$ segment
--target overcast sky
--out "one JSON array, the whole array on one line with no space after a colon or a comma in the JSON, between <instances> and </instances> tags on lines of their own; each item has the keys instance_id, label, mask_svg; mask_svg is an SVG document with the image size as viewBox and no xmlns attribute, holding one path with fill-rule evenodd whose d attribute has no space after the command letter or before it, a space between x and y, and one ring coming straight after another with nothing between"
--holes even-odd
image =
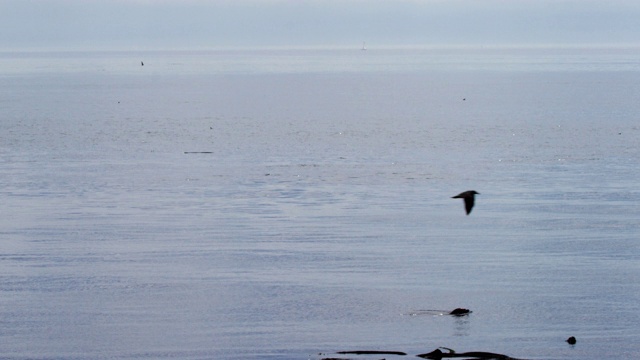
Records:
<instances>
[{"instance_id":1,"label":"overcast sky","mask_svg":"<svg viewBox=\"0 0 640 360\"><path fill-rule=\"evenodd\" d=\"M132 50L187 48L359 46L365 40L369 48L377 47L423 45L454 45L617 44L640 43L640 0L634 0L132 0L0 0L0 49L121 49Z\"/></svg>"}]
</instances>

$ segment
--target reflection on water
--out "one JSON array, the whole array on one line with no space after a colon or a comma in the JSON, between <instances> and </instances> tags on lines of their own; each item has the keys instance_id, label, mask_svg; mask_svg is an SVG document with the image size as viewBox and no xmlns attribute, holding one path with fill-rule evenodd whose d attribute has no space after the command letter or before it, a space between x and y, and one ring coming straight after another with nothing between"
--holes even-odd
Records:
<instances>
[{"instance_id":1,"label":"reflection on water","mask_svg":"<svg viewBox=\"0 0 640 360\"><path fill-rule=\"evenodd\" d=\"M2 101L0 132L0 192L5 209L0 220L0 320L0 352L10 358L158 358L201 359L309 358L351 349L390 349L418 355L439 348L500 353L519 358L564 359L635 358L638 354L640 250L636 240L639 224L637 96L640 82L636 73L611 68L625 59L616 56L603 71L600 57L576 71L559 71L572 66L562 62L551 72L532 65L497 71L431 67L392 71L382 65L396 58L401 64L425 58L384 54L366 71L340 71L354 63L326 63L326 52L315 58L296 59L330 71L266 71L233 71L202 59L200 54L160 54L163 63L201 63L194 72L158 71L132 76L124 53L111 71L48 68L44 71L16 71L0 78ZM466 216L454 194L473 188L481 193L471 214ZM474 312L464 317L443 316L424 309L454 309L462 306ZM573 348L564 341L571 335L579 339ZM145 59L144 72L153 69L154 61ZM78 53L65 59L74 62L84 60Z\"/></svg>"}]
</instances>

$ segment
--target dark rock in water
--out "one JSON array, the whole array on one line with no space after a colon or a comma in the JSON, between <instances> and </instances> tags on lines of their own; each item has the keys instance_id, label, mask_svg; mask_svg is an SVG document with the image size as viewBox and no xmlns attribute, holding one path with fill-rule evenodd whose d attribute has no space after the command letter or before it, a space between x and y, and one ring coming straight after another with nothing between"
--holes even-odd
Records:
<instances>
[{"instance_id":1,"label":"dark rock in water","mask_svg":"<svg viewBox=\"0 0 640 360\"><path fill-rule=\"evenodd\" d=\"M506 355L496 353L475 351L470 352L458 353L452 349L444 347L441 347L429 353L419 354L415 356L424 359L439 360L453 358L462 358L468 360L522 360L520 359L513 358ZM397 351L358 350L360 351L340 351L335 354L344 355L394 355L403 356L407 355L406 353ZM350 360L338 357L327 357L320 360ZM445 352L440 349L442 349L447 350Z\"/></svg>"},{"instance_id":2,"label":"dark rock in water","mask_svg":"<svg viewBox=\"0 0 640 360\"><path fill-rule=\"evenodd\" d=\"M443 355L444 355L442 351L438 349L435 350L429 353L416 355L419 357L427 359L442 359Z\"/></svg>"},{"instance_id":3,"label":"dark rock in water","mask_svg":"<svg viewBox=\"0 0 640 360\"><path fill-rule=\"evenodd\" d=\"M451 349L444 348L450 352L444 353L439 348L429 353L416 355L418 357L426 359L439 360L446 358L463 358L469 360L519 360L505 355L501 354L486 352L473 352L457 353Z\"/></svg>"},{"instance_id":4,"label":"dark rock in water","mask_svg":"<svg viewBox=\"0 0 640 360\"><path fill-rule=\"evenodd\" d=\"M472 312L468 309L462 308L456 308L449 313L449 315L460 316L467 315Z\"/></svg>"},{"instance_id":5,"label":"dark rock in water","mask_svg":"<svg viewBox=\"0 0 640 360\"><path fill-rule=\"evenodd\" d=\"M452 354L451 352L448 354L443 353L440 349L437 349L429 353L416 355L418 357L424 358L427 359L431 359L440 360L447 355Z\"/></svg>"},{"instance_id":6,"label":"dark rock in water","mask_svg":"<svg viewBox=\"0 0 640 360\"><path fill-rule=\"evenodd\" d=\"M336 353L339 354L343 354L364 355L399 355L403 356L408 354L403 352L393 351L379 351L365 350L361 350L359 351L340 351Z\"/></svg>"},{"instance_id":7,"label":"dark rock in water","mask_svg":"<svg viewBox=\"0 0 640 360\"><path fill-rule=\"evenodd\" d=\"M572 345L576 344L576 342L577 342L575 337L572 336L570 337L565 341L568 343Z\"/></svg>"}]
</instances>

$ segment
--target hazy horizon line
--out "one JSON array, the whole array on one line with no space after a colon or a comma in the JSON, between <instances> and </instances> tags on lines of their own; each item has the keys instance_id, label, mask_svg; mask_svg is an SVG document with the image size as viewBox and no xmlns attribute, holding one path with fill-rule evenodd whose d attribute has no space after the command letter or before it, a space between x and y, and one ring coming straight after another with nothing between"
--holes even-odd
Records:
<instances>
[{"instance_id":1,"label":"hazy horizon line","mask_svg":"<svg viewBox=\"0 0 640 360\"><path fill-rule=\"evenodd\" d=\"M291 51L298 50L347 50L362 51L363 42L352 45L339 44L329 45L286 45L232 46L191 46L187 47L173 46L152 46L146 47L124 46L109 46L99 47L79 46L63 47L57 46L47 47L43 46L29 47L14 47L0 48L1 53L16 53L85 52L134 52L193 51L268 51L287 50ZM447 50L484 49L488 50L513 49L620 49L629 49L640 48L640 42L636 43L623 42L619 43L495 43L479 44L475 43L463 44L378 44L366 41L366 51L385 50Z\"/></svg>"}]
</instances>

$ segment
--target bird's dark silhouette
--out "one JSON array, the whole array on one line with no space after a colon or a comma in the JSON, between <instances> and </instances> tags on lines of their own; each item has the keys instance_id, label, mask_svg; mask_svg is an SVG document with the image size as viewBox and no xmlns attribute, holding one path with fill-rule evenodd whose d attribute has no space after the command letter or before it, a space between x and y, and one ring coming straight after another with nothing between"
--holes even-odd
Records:
<instances>
[{"instance_id":1,"label":"bird's dark silhouette","mask_svg":"<svg viewBox=\"0 0 640 360\"><path fill-rule=\"evenodd\" d=\"M144 62L142 60L141 62L141 66L144 66Z\"/></svg>"},{"instance_id":2,"label":"bird's dark silhouette","mask_svg":"<svg viewBox=\"0 0 640 360\"><path fill-rule=\"evenodd\" d=\"M469 190L452 197L453 198L459 198L463 199L465 204L466 214L469 215L474 205L475 199L475 195L479 193L474 190Z\"/></svg>"}]
</instances>

